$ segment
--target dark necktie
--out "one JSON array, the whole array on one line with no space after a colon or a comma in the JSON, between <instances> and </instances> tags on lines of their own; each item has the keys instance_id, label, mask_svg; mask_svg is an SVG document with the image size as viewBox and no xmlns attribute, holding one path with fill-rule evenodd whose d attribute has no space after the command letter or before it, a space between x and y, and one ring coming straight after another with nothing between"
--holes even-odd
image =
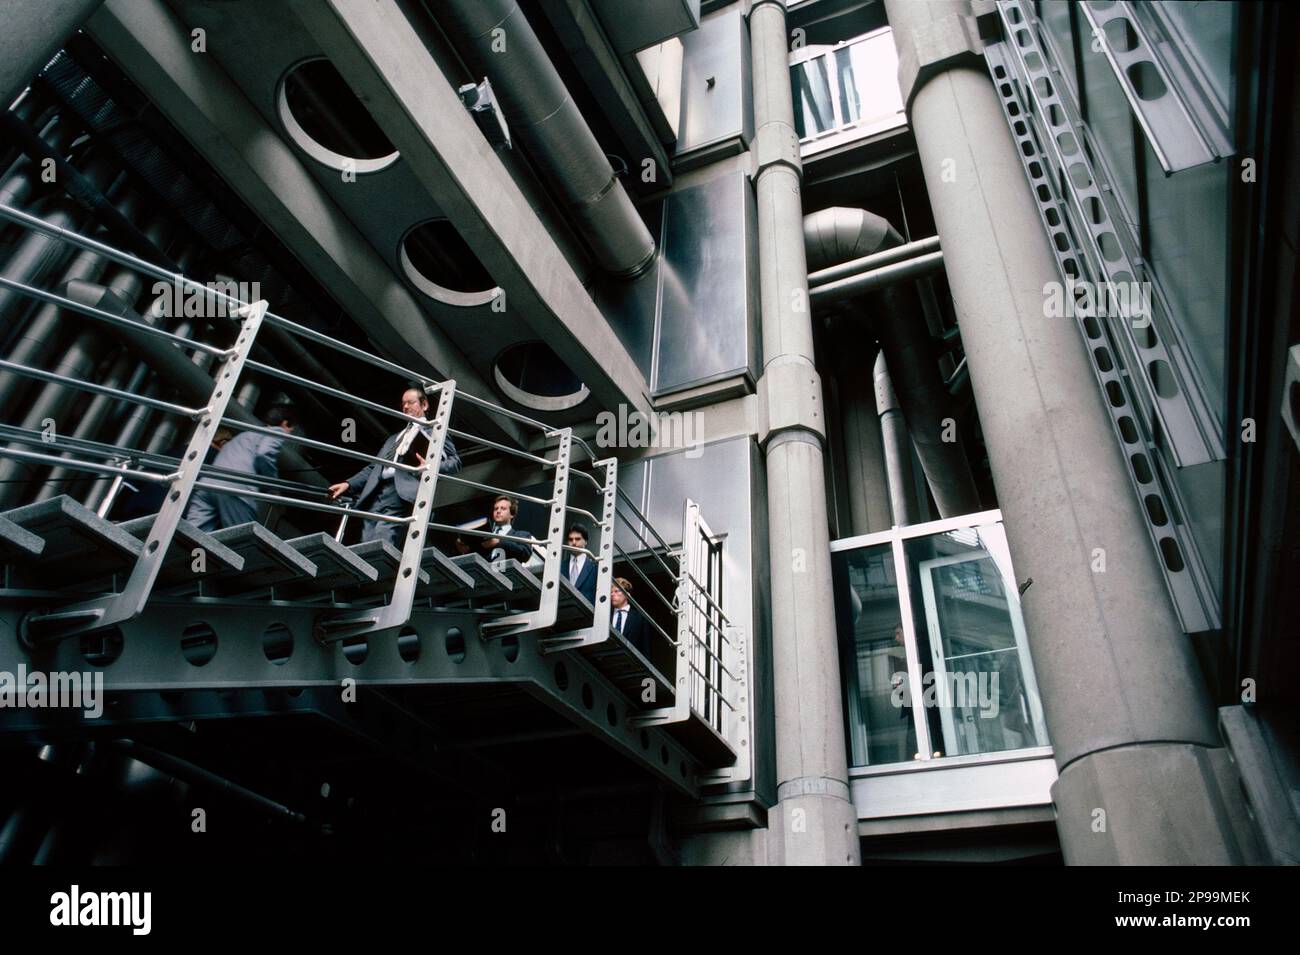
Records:
<instances>
[{"instance_id":1,"label":"dark necktie","mask_svg":"<svg viewBox=\"0 0 1300 955\"><path fill-rule=\"evenodd\" d=\"M623 633L626 614L626 610L622 609L616 610L615 628L618 633Z\"/></svg>"}]
</instances>

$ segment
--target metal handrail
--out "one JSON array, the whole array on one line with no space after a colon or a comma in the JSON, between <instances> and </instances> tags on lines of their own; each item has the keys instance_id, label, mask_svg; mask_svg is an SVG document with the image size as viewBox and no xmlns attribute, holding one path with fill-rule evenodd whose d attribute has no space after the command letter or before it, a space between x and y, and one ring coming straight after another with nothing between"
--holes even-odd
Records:
<instances>
[{"instance_id":1,"label":"metal handrail","mask_svg":"<svg viewBox=\"0 0 1300 955\"><path fill-rule=\"evenodd\" d=\"M187 348L217 357L228 357L232 351L196 341L143 322L120 316L99 308L81 303L69 298L2 277L0 277L0 287L8 288L35 299L113 325L163 339Z\"/></svg>"},{"instance_id":2,"label":"metal handrail","mask_svg":"<svg viewBox=\"0 0 1300 955\"><path fill-rule=\"evenodd\" d=\"M405 464L371 454L333 445L276 427L250 424L235 418L223 417L220 423L243 431L257 433L279 438L291 443L300 444L335 454L382 465L417 474L422 471L422 467ZM422 419L412 419L418 422Z\"/></svg>"},{"instance_id":3,"label":"metal handrail","mask_svg":"<svg viewBox=\"0 0 1300 955\"><path fill-rule=\"evenodd\" d=\"M367 409L408 421L422 421L389 406L352 395L332 387L259 362L249 360L246 366L261 373L307 388L313 389Z\"/></svg>"},{"instance_id":4,"label":"metal handrail","mask_svg":"<svg viewBox=\"0 0 1300 955\"><path fill-rule=\"evenodd\" d=\"M0 217L106 258L139 272L184 288L197 290L236 309L246 308L253 303L246 303L177 272L173 272L72 230L54 224L0 202ZM283 330L309 339L359 360L429 386L440 384L425 375L369 353L267 311L262 320ZM90 308L71 301L66 307L79 311ZM224 356L225 351L204 346L200 349ZM133 327L152 328L123 318Z\"/></svg>"},{"instance_id":5,"label":"metal handrail","mask_svg":"<svg viewBox=\"0 0 1300 955\"><path fill-rule=\"evenodd\" d=\"M554 502L549 499L545 499L525 494L512 490L474 481L467 478L463 478L458 475L444 474L439 478L457 484L472 487L489 492L507 495L516 499L547 506Z\"/></svg>"},{"instance_id":6,"label":"metal handrail","mask_svg":"<svg viewBox=\"0 0 1300 955\"><path fill-rule=\"evenodd\" d=\"M205 412L205 408L193 408L126 392L119 389L65 376L24 365L0 359L0 370L89 392L118 398L145 406L191 418L196 418Z\"/></svg>"},{"instance_id":7,"label":"metal handrail","mask_svg":"<svg viewBox=\"0 0 1300 955\"><path fill-rule=\"evenodd\" d=\"M471 443L490 447L501 452L513 455L552 468L557 462L525 451L519 450L489 439L469 434L450 427L448 432L453 436L462 438Z\"/></svg>"},{"instance_id":8,"label":"metal handrail","mask_svg":"<svg viewBox=\"0 0 1300 955\"><path fill-rule=\"evenodd\" d=\"M37 452L31 452L18 449L0 447L0 456L60 466L75 470L80 470L117 476L129 477L139 480L155 483L170 483L176 479L177 473L161 475L154 473L104 465Z\"/></svg>"},{"instance_id":9,"label":"metal handrail","mask_svg":"<svg viewBox=\"0 0 1300 955\"><path fill-rule=\"evenodd\" d=\"M718 700L729 707L735 713L736 707L731 703L722 689L714 685L704 673L692 662L688 660L688 665L715 694Z\"/></svg>"},{"instance_id":10,"label":"metal handrail","mask_svg":"<svg viewBox=\"0 0 1300 955\"><path fill-rule=\"evenodd\" d=\"M618 497L623 499L636 517L649 528L666 552L673 552L673 549L654 528L652 524L632 501L621 487L616 489ZM649 542L642 539L645 544Z\"/></svg>"},{"instance_id":11,"label":"metal handrail","mask_svg":"<svg viewBox=\"0 0 1300 955\"><path fill-rule=\"evenodd\" d=\"M680 574L680 559L678 556L679 569L675 570L668 565L659 554L658 550L654 548L651 542L633 528L632 524L624 519L624 525L642 544L646 545L646 553L654 556L664 571L672 577L677 578ZM675 553L671 552L676 557Z\"/></svg>"},{"instance_id":12,"label":"metal handrail","mask_svg":"<svg viewBox=\"0 0 1300 955\"><path fill-rule=\"evenodd\" d=\"M688 624L686 628L695 641L706 653L717 661L717 665L725 672L734 679L738 679L723 662L721 654L713 649L705 637L702 637Z\"/></svg>"},{"instance_id":13,"label":"metal handrail","mask_svg":"<svg viewBox=\"0 0 1300 955\"><path fill-rule=\"evenodd\" d=\"M664 638L668 643L674 647L679 647L679 641L670 635L647 613L631 595L626 593L624 595L628 602L641 616L643 620L655 628Z\"/></svg>"},{"instance_id":14,"label":"metal handrail","mask_svg":"<svg viewBox=\"0 0 1300 955\"><path fill-rule=\"evenodd\" d=\"M615 541L613 547L628 563L636 574L645 582L648 587L675 616L680 610L673 602L668 600L646 576L641 570L634 559Z\"/></svg>"}]
</instances>

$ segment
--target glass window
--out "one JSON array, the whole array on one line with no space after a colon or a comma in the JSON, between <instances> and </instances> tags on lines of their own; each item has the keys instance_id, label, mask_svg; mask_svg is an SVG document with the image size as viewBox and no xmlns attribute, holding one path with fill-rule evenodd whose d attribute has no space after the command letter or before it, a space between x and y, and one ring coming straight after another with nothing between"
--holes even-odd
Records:
<instances>
[{"instance_id":1,"label":"glass window","mask_svg":"<svg viewBox=\"0 0 1300 955\"><path fill-rule=\"evenodd\" d=\"M908 658L892 546L888 543L832 555L842 648L851 763L858 766L905 762L921 758L912 708Z\"/></svg>"},{"instance_id":2,"label":"glass window","mask_svg":"<svg viewBox=\"0 0 1300 955\"><path fill-rule=\"evenodd\" d=\"M1221 422L1224 411L1224 392L1227 298L1227 266L1229 254L1229 176L1233 169L1229 163L1215 163L1187 169L1166 177L1144 138L1144 179L1149 198L1146 243L1151 268L1170 305L1170 316L1197 369L1208 401Z\"/></svg>"},{"instance_id":3,"label":"glass window","mask_svg":"<svg viewBox=\"0 0 1300 955\"><path fill-rule=\"evenodd\" d=\"M797 134L802 141L814 139L825 133L860 125L864 134L906 122L897 76L898 63L891 30L881 30L831 49L811 47L796 51L790 68Z\"/></svg>"},{"instance_id":4,"label":"glass window","mask_svg":"<svg viewBox=\"0 0 1300 955\"><path fill-rule=\"evenodd\" d=\"M1047 735L1027 643L1014 574L1001 524L992 522L927 535L922 525L871 536L881 542L835 550L832 561L843 666L850 755L855 767L1008 751L1047 745Z\"/></svg>"},{"instance_id":5,"label":"glass window","mask_svg":"<svg viewBox=\"0 0 1300 955\"><path fill-rule=\"evenodd\" d=\"M918 654L926 674L924 701L939 715L940 735L930 743L934 751L950 756L997 752L1044 745L1047 740L1041 707L1031 665L1017 588L1001 525L987 525L911 539L905 542L913 620L915 624Z\"/></svg>"},{"instance_id":6,"label":"glass window","mask_svg":"<svg viewBox=\"0 0 1300 955\"><path fill-rule=\"evenodd\" d=\"M1126 96L1110 64L1102 52L1094 51L1091 44L1084 44L1082 51L1082 107L1084 119L1092 133L1093 142L1102 153L1101 159L1109 173L1124 209L1126 220L1134 237L1138 234L1137 174L1135 165L1133 116Z\"/></svg>"},{"instance_id":7,"label":"glass window","mask_svg":"<svg viewBox=\"0 0 1300 955\"><path fill-rule=\"evenodd\" d=\"M809 138L830 130L837 126L833 111L828 59L824 56L819 56L795 65L791 68L796 130L800 139Z\"/></svg>"},{"instance_id":8,"label":"glass window","mask_svg":"<svg viewBox=\"0 0 1300 955\"><path fill-rule=\"evenodd\" d=\"M849 125L859 122L885 120L903 112L903 104L897 78L898 62L891 31L887 31L837 49L834 54L839 89L841 125Z\"/></svg>"}]
</instances>

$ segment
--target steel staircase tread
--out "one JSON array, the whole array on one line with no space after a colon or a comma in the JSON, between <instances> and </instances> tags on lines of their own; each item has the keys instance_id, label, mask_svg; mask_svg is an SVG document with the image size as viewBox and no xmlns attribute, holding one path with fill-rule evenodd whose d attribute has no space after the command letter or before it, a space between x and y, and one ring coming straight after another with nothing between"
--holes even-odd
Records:
<instances>
[{"instance_id":1,"label":"steel staircase tread","mask_svg":"<svg viewBox=\"0 0 1300 955\"><path fill-rule=\"evenodd\" d=\"M582 620L590 621L595 613L591 603L573 585L570 581L561 574L559 578L560 592L557 617L557 624L572 625L575 621Z\"/></svg>"},{"instance_id":2,"label":"steel staircase tread","mask_svg":"<svg viewBox=\"0 0 1300 955\"><path fill-rule=\"evenodd\" d=\"M370 565L376 570L377 576L372 582L346 588L345 599L350 600L363 597L389 593L393 588L393 582L401 564L401 552L386 541L376 540L352 544L346 547L354 556ZM427 572L421 569L417 587L426 586L429 578Z\"/></svg>"},{"instance_id":3,"label":"steel staircase tread","mask_svg":"<svg viewBox=\"0 0 1300 955\"><path fill-rule=\"evenodd\" d=\"M671 682L639 651L620 634L611 629L608 639L600 643L574 648L634 701L641 699L643 689L642 680L649 678L655 681L658 705L671 698L673 690Z\"/></svg>"},{"instance_id":4,"label":"steel staircase tread","mask_svg":"<svg viewBox=\"0 0 1300 955\"><path fill-rule=\"evenodd\" d=\"M200 581L210 575L240 572L243 568L244 558L211 535L183 518L179 523L158 577L160 586ZM118 524L120 528L143 542L152 528L156 515L146 515ZM193 552L196 547L204 551L205 570L200 574L193 570Z\"/></svg>"},{"instance_id":5,"label":"steel staircase tread","mask_svg":"<svg viewBox=\"0 0 1300 955\"><path fill-rule=\"evenodd\" d=\"M5 517L0 515L0 560L8 560L16 558L30 558L39 556L46 545L42 538Z\"/></svg>"},{"instance_id":6,"label":"steel staircase tread","mask_svg":"<svg viewBox=\"0 0 1300 955\"><path fill-rule=\"evenodd\" d=\"M48 500L8 510L2 516L22 529L42 539L45 543L40 554L29 558L30 563L44 575L59 567L74 571L77 581L122 570L130 566L142 551L142 544L133 536L65 494Z\"/></svg>"},{"instance_id":7,"label":"steel staircase tread","mask_svg":"<svg viewBox=\"0 0 1300 955\"><path fill-rule=\"evenodd\" d=\"M212 532L213 537L243 557L244 565L241 572L222 576L213 581L214 592L226 595L246 592L297 578L314 578L317 573L316 565L287 542L255 521Z\"/></svg>"},{"instance_id":8,"label":"steel staircase tread","mask_svg":"<svg viewBox=\"0 0 1300 955\"><path fill-rule=\"evenodd\" d=\"M451 562L474 580L474 591L468 595L478 599L496 599L512 593L513 584L505 577L493 569L491 564L479 554L466 554L450 558Z\"/></svg>"},{"instance_id":9,"label":"steel staircase tread","mask_svg":"<svg viewBox=\"0 0 1300 955\"><path fill-rule=\"evenodd\" d=\"M466 597L473 596L472 592L475 586L474 578L459 567L437 547L426 547L422 555L421 568L428 575L429 585L422 585L417 591L417 596L441 596L455 594Z\"/></svg>"},{"instance_id":10,"label":"steel staircase tread","mask_svg":"<svg viewBox=\"0 0 1300 955\"><path fill-rule=\"evenodd\" d=\"M291 581L283 587L285 596L316 593L375 582L379 576L378 568L336 540L331 535L322 532L307 535L290 540L288 544L317 566L317 575L309 580Z\"/></svg>"},{"instance_id":11,"label":"steel staircase tread","mask_svg":"<svg viewBox=\"0 0 1300 955\"><path fill-rule=\"evenodd\" d=\"M542 588L541 581L530 571L521 564L517 559L510 558L489 563L490 568L504 577L512 584L511 600L522 600L527 601L540 599Z\"/></svg>"}]
</instances>

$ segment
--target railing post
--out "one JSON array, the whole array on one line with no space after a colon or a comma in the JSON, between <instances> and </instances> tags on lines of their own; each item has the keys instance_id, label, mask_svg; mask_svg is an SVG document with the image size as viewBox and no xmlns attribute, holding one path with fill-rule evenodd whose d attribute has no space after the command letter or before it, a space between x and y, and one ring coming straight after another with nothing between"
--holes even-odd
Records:
<instances>
[{"instance_id":1,"label":"railing post","mask_svg":"<svg viewBox=\"0 0 1300 955\"><path fill-rule=\"evenodd\" d=\"M262 300L239 308L233 314L244 317L237 339L216 371L213 392L193 431L176 473L171 477L169 489L124 587L120 593L83 602L53 612L32 615L23 622L22 631L23 640L32 646L65 638L132 619L144 609L206 457L212 439L234 394L240 373L269 305Z\"/></svg>"},{"instance_id":2,"label":"railing post","mask_svg":"<svg viewBox=\"0 0 1300 955\"><path fill-rule=\"evenodd\" d=\"M482 636L499 636L517 632L544 629L553 625L558 617L560 560L565 530L565 517L572 438L571 428L551 433L559 436L555 467L556 471L550 506L546 552L539 606L536 610L485 622L481 626Z\"/></svg>"},{"instance_id":3,"label":"railing post","mask_svg":"<svg viewBox=\"0 0 1300 955\"><path fill-rule=\"evenodd\" d=\"M680 554L678 560L678 575L675 598L676 614L676 642L672 680L674 691L674 702L672 707L662 707L632 716L629 721L634 728L684 722L689 719L692 704L691 657L693 646L689 615L692 604L688 598L691 579L690 545L698 535L699 506L688 500L684 512Z\"/></svg>"},{"instance_id":4,"label":"railing post","mask_svg":"<svg viewBox=\"0 0 1300 955\"><path fill-rule=\"evenodd\" d=\"M605 467L605 478L602 491L602 506L600 528L600 548L596 556L597 576L596 600L593 605L592 626L545 639L542 643L542 653L548 653L601 643L609 639L611 610L610 593L613 579L614 525L617 494L617 459L610 458L592 464Z\"/></svg>"}]
</instances>

